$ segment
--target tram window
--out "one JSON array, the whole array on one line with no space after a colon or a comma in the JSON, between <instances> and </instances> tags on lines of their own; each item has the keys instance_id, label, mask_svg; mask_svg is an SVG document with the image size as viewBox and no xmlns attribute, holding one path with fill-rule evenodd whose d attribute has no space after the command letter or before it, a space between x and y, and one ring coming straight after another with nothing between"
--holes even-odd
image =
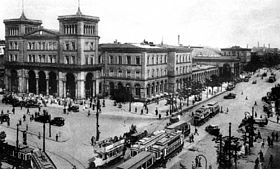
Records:
<instances>
[{"instance_id":1,"label":"tram window","mask_svg":"<svg viewBox=\"0 0 280 169\"><path fill-rule=\"evenodd\" d=\"M152 164L152 158L148 160L147 163L147 167L151 166Z\"/></svg>"}]
</instances>

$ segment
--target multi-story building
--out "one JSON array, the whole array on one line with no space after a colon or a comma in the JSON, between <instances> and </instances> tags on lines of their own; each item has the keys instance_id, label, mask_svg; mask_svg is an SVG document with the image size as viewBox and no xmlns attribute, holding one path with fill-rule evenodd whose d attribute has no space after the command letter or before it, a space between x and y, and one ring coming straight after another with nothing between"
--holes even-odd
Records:
<instances>
[{"instance_id":1,"label":"multi-story building","mask_svg":"<svg viewBox=\"0 0 280 169\"><path fill-rule=\"evenodd\" d=\"M0 88L4 88L4 71L5 73L4 64L4 60L5 46L5 42L4 40L0 40Z\"/></svg>"},{"instance_id":2,"label":"multi-story building","mask_svg":"<svg viewBox=\"0 0 280 169\"><path fill-rule=\"evenodd\" d=\"M134 98L141 100L160 96L165 92L173 92L182 86L184 81L191 81L191 71L192 59L190 53L191 49L183 47L163 45L156 45L146 42L138 44L127 43L123 44L115 42L117 43L105 44L101 44L99 49L103 57L104 55L106 82L106 86L108 86L108 91L110 95L115 89L122 86L131 89Z\"/></svg>"},{"instance_id":3,"label":"multi-story building","mask_svg":"<svg viewBox=\"0 0 280 169\"><path fill-rule=\"evenodd\" d=\"M23 12L20 18L4 20L5 28L6 45L5 64L5 86L8 90L22 93L29 92L37 94L56 95L62 97L67 96L80 99L98 94L102 91L102 82L101 78L102 68L102 59L98 55L98 46L99 42L98 29L99 18L82 14L79 7L77 13L73 15L58 16L59 26L59 30L53 30L42 28L42 20L34 20L26 18Z\"/></svg>"},{"instance_id":4,"label":"multi-story building","mask_svg":"<svg viewBox=\"0 0 280 169\"><path fill-rule=\"evenodd\" d=\"M249 48L242 48L239 46L233 46L230 48L221 48L222 55L225 56L230 56L235 57L240 60L240 69L243 70L243 67L251 61L251 49Z\"/></svg>"}]
</instances>

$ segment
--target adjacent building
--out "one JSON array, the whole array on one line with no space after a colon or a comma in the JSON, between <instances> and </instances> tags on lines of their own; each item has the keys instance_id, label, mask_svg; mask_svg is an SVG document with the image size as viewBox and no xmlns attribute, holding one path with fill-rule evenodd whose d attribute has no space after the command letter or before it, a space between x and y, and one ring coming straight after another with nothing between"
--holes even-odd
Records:
<instances>
[{"instance_id":1,"label":"adjacent building","mask_svg":"<svg viewBox=\"0 0 280 169\"><path fill-rule=\"evenodd\" d=\"M4 66L4 62L5 46L5 42L4 40L0 40L0 88L4 88L4 74L5 70Z\"/></svg>"},{"instance_id":2,"label":"adjacent building","mask_svg":"<svg viewBox=\"0 0 280 169\"><path fill-rule=\"evenodd\" d=\"M69 97L81 99L99 94L102 90L102 82L101 78L102 68L102 59L98 54L98 46L99 42L98 29L99 18L94 16L83 15L78 7L77 13L73 15L58 16L59 26L59 30L53 30L42 28L42 20L36 20L28 19L23 12L20 18L4 20L6 41L5 42L6 51L4 59L5 61L5 87L10 91L25 93L30 93L49 95L54 95L62 97Z\"/></svg>"},{"instance_id":3,"label":"adjacent building","mask_svg":"<svg viewBox=\"0 0 280 169\"><path fill-rule=\"evenodd\" d=\"M249 48L242 48L239 46L233 46L230 48L221 48L222 55L224 56L235 57L240 60L240 69L243 70L243 67L248 64L251 60L251 49Z\"/></svg>"},{"instance_id":4,"label":"adjacent building","mask_svg":"<svg viewBox=\"0 0 280 169\"><path fill-rule=\"evenodd\" d=\"M174 92L178 89L183 86L184 81L190 81L191 79L192 59L190 54L191 50L190 48L166 45L156 45L145 41L142 43L126 43L122 44L117 42L109 44L102 44L98 47L104 60L105 66L104 68L105 72L105 81L109 94L112 94L116 88L125 87L131 91L135 99L143 100L160 96L167 92Z\"/></svg>"},{"instance_id":5,"label":"adjacent building","mask_svg":"<svg viewBox=\"0 0 280 169\"><path fill-rule=\"evenodd\" d=\"M207 65L201 65L193 64L192 73L192 81L201 82L203 85L206 81L206 79L209 79L210 80L212 75L220 76L219 75L219 68L217 66Z\"/></svg>"}]
</instances>

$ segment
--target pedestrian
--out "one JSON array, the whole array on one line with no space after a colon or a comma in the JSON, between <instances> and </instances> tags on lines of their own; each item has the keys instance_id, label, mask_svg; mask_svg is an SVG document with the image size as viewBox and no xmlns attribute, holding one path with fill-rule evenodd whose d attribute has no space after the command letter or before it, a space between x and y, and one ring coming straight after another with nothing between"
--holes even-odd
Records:
<instances>
[{"instance_id":1,"label":"pedestrian","mask_svg":"<svg viewBox=\"0 0 280 169\"><path fill-rule=\"evenodd\" d=\"M199 160L197 155L195 158L195 166L198 167L199 167L199 161L197 160Z\"/></svg>"},{"instance_id":2,"label":"pedestrian","mask_svg":"<svg viewBox=\"0 0 280 169\"><path fill-rule=\"evenodd\" d=\"M92 104L92 110L95 110L95 104Z\"/></svg>"},{"instance_id":3,"label":"pedestrian","mask_svg":"<svg viewBox=\"0 0 280 169\"><path fill-rule=\"evenodd\" d=\"M271 133L272 140L273 142L275 138L275 134L274 131Z\"/></svg>"},{"instance_id":4,"label":"pedestrian","mask_svg":"<svg viewBox=\"0 0 280 169\"><path fill-rule=\"evenodd\" d=\"M31 113L30 112L28 107L27 110L27 114Z\"/></svg>"},{"instance_id":5,"label":"pedestrian","mask_svg":"<svg viewBox=\"0 0 280 169\"><path fill-rule=\"evenodd\" d=\"M248 97L246 96L245 100L248 100Z\"/></svg>"},{"instance_id":6,"label":"pedestrian","mask_svg":"<svg viewBox=\"0 0 280 169\"><path fill-rule=\"evenodd\" d=\"M93 135L91 138L91 145L93 146L94 145L95 137Z\"/></svg>"},{"instance_id":7,"label":"pedestrian","mask_svg":"<svg viewBox=\"0 0 280 169\"><path fill-rule=\"evenodd\" d=\"M278 139L279 137L278 132L276 132L275 137L275 138L278 143Z\"/></svg>"},{"instance_id":8,"label":"pedestrian","mask_svg":"<svg viewBox=\"0 0 280 169\"><path fill-rule=\"evenodd\" d=\"M21 103L20 106L22 111L22 107L23 107Z\"/></svg>"},{"instance_id":9,"label":"pedestrian","mask_svg":"<svg viewBox=\"0 0 280 169\"><path fill-rule=\"evenodd\" d=\"M58 134L56 134L56 142L58 142ZM40 133L39 132L39 134L40 134Z\"/></svg>"},{"instance_id":10,"label":"pedestrian","mask_svg":"<svg viewBox=\"0 0 280 169\"><path fill-rule=\"evenodd\" d=\"M242 90L241 95L243 95L243 91Z\"/></svg>"},{"instance_id":11,"label":"pedestrian","mask_svg":"<svg viewBox=\"0 0 280 169\"><path fill-rule=\"evenodd\" d=\"M168 116L169 112L169 110L166 111L166 116Z\"/></svg>"},{"instance_id":12,"label":"pedestrian","mask_svg":"<svg viewBox=\"0 0 280 169\"><path fill-rule=\"evenodd\" d=\"M254 105L257 106L257 103L256 100Z\"/></svg>"},{"instance_id":13,"label":"pedestrian","mask_svg":"<svg viewBox=\"0 0 280 169\"><path fill-rule=\"evenodd\" d=\"M272 167L273 163L273 157L274 156L270 155L269 162L269 166Z\"/></svg>"},{"instance_id":14,"label":"pedestrian","mask_svg":"<svg viewBox=\"0 0 280 169\"><path fill-rule=\"evenodd\" d=\"M257 118L257 112L255 112L255 118Z\"/></svg>"},{"instance_id":15,"label":"pedestrian","mask_svg":"<svg viewBox=\"0 0 280 169\"><path fill-rule=\"evenodd\" d=\"M258 130L257 136L257 140L258 138L262 139L260 131Z\"/></svg>"},{"instance_id":16,"label":"pedestrian","mask_svg":"<svg viewBox=\"0 0 280 169\"><path fill-rule=\"evenodd\" d=\"M258 153L260 157L260 162L264 162L264 158L262 150L261 149L259 153Z\"/></svg>"},{"instance_id":17,"label":"pedestrian","mask_svg":"<svg viewBox=\"0 0 280 169\"><path fill-rule=\"evenodd\" d=\"M88 118L90 115L90 110L88 110Z\"/></svg>"},{"instance_id":18,"label":"pedestrian","mask_svg":"<svg viewBox=\"0 0 280 169\"><path fill-rule=\"evenodd\" d=\"M141 115L143 115L143 109L141 109Z\"/></svg>"},{"instance_id":19,"label":"pedestrian","mask_svg":"<svg viewBox=\"0 0 280 169\"><path fill-rule=\"evenodd\" d=\"M194 117L194 112L191 113L192 117Z\"/></svg>"},{"instance_id":20,"label":"pedestrian","mask_svg":"<svg viewBox=\"0 0 280 169\"><path fill-rule=\"evenodd\" d=\"M105 100L104 98L102 103L103 107L105 107Z\"/></svg>"},{"instance_id":21,"label":"pedestrian","mask_svg":"<svg viewBox=\"0 0 280 169\"><path fill-rule=\"evenodd\" d=\"M13 107L12 110L13 114L15 114L15 107Z\"/></svg>"},{"instance_id":22,"label":"pedestrian","mask_svg":"<svg viewBox=\"0 0 280 169\"><path fill-rule=\"evenodd\" d=\"M135 107L135 113L137 113L137 107Z\"/></svg>"},{"instance_id":23,"label":"pedestrian","mask_svg":"<svg viewBox=\"0 0 280 169\"><path fill-rule=\"evenodd\" d=\"M257 156L257 159L255 161L255 165L254 169L258 169L259 164L259 160Z\"/></svg>"},{"instance_id":24,"label":"pedestrian","mask_svg":"<svg viewBox=\"0 0 280 169\"><path fill-rule=\"evenodd\" d=\"M2 109L1 111L1 115L5 114L4 113Z\"/></svg>"},{"instance_id":25,"label":"pedestrian","mask_svg":"<svg viewBox=\"0 0 280 169\"><path fill-rule=\"evenodd\" d=\"M198 134L198 130L195 126L195 133L194 134L200 135Z\"/></svg>"},{"instance_id":26,"label":"pedestrian","mask_svg":"<svg viewBox=\"0 0 280 169\"><path fill-rule=\"evenodd\" d=\"M265 143L265 139L263 139L261 146L261 148L264 148Z\"/></svg>"},{"instance_id":27,"label":"pedestrian","mask_svg":"<svg viewBox=\"0 0 280 169\"><path fill-rule=\"evenodd\" d=\"M23 116L23 121L27 120L26 119L25 113Z\"/></svg>"},{"instance_id":28,"label":"pedestrian","mask_svg":"<svg viewBox=\"0 0 280 169\"><path fill-rule=\"evenodd\" d=\"M229 111L228 106L227 108L227 114Z\"/></svg>"},{"instance_id":29,"label":"pedestrian","mask_svg":"<svg viewBox=\"0 0 280 169\"><path fill-rule=\"evenodd\" d=\"M269 135L267 138L268 145L270 148L271 142L270 136Z\"/></svg>"},{"instance_id":30,"label":"pedestrian","mask_svg":"<svg viewBox=\"0 0 280 169\"><path fill-rule=\"evenodd\" d=\"M38 110L40 113L41 108L42 107L38 106Z\"/></svg>"},{"instance_id":31,"label":"pedestrian","mask_svg":"<svg viewBox=\"0 0 280 169\"><path fill-rule=\"evenodd\" d=\"M158 114L158 111L157 106L155 112L157 117Z\"/></svg>"},{"instance_id":32,"label":"pedestrian","mask_svg":"<svg viewBox=\"0 0 280 169\"><path fill-rule=\"evenodd\" d=\"M41 133L39 131L38 135L38 139L42 138L41 137Z\"/></svg>"}]
</instances>

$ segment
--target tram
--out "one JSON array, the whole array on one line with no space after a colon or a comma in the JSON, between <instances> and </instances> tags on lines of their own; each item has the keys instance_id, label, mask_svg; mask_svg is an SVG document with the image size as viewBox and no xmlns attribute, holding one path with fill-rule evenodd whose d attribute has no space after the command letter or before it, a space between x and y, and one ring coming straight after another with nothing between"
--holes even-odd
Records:
<instances>
[{"instance_id":1,"label":"tram","mask_svg":"<svg viewBox=\"0 0 280 169\"><path fill-rule=\"evenodd\" d=\"M179 131L185 136L183 137L187 137L190 133L191 128L189 123L185 121L180 121L175 123L174 123L169 126L166 127L166 131L170 131L175 132Z\"/></svg>"},{"instance_id":2,"label":"tram","mask_svg":"<svg viewBox=\"0 0 280 169\"><path fill-rule=\"evenodd\" d=\"M112 141L104 141L103 144L100 144L99 147L94 150L95 155L94 160L95 158L94 162L96 167L103 166L104 166L113 161L119 158L122 158L124 153L123 151L124 151L125 140L123 139L117 141L116 142Z\"/></svg>"},{"instance_id":3,"label":"tram","mask_svg":"<svg viewBox=\"0 0 280 169\"><path fill-rule=\"evenodd\" d=\"M143 151L122 164L115 169L119 169L148 169L152 167L155 162L155 158L153 153L151 152Z\"/></svg>"}]
</instances>

